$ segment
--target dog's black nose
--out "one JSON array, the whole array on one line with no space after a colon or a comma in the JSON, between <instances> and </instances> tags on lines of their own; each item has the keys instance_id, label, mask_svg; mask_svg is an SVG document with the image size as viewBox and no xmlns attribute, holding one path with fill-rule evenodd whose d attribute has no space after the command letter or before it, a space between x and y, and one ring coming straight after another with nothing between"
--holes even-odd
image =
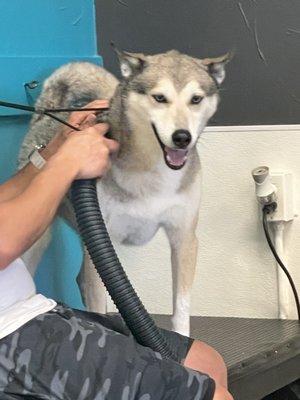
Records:
<instances>
[{"instance_id":1,"label":"dog's black nose","mask_svg":"<svg viewBox=\"0 0 300 400\"><path fill-rule=\"evenodd\" d=\"M187 147L190 143L192 138L190 132L186 130L182 129L178 129L173 133L172 138L173 141L176 146L183 149Z\"/></svg>"}]
</instances>

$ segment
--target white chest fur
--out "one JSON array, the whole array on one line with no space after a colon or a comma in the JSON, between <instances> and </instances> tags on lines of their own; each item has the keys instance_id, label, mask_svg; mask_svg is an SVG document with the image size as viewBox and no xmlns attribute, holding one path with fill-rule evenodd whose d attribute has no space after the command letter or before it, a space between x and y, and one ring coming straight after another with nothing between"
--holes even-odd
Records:
<instances>
[{"instance_id":1,"label":"white chest fur","mask_svg":"<svg viewBox=\"0 0 300 400\"><path fill-rule=\"evenodd\" d=\"M186 210L186 198L187 194L180 191L180 186L183 174L183 171L175 171L168 169L164 164L158 172L126 172L126 174L116 167L112 168L112 179L107 178L105 185L99 181L97 188L101 209L109 232L113 240L123 244L140 245L144 244L151 240L161 225L173 218L182 218Z\"/></svg>"}]
</instances>

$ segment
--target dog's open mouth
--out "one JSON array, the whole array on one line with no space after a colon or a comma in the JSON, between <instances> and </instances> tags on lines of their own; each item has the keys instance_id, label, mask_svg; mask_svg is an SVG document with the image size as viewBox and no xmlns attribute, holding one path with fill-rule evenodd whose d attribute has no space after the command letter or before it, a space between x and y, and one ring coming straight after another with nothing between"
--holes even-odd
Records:
<instances>
[{"instance_id":1,"label":"dog's open mouth","mask_svg":"<svg viewBox=\"0 0 300 400\"><path fill-rule=\"evenodd\" d=\"M163 151L165 161L168 167L172 169L177 170L181 169L185 164L187 159L188 151L187 149L173 149L163 144L159 136L156 128L154 124L152 122L152 127L156 137Z\"/></svg>"}]
</instances>

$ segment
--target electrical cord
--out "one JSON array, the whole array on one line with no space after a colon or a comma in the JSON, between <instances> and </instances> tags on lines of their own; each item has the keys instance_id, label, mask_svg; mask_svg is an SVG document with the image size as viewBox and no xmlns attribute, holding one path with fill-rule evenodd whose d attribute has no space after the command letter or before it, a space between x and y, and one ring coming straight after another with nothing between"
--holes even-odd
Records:
<instances>
[{"instance_id":1,"label":"electrical cord","mask_svg":"<svg viewBox=\"0 0 300 400\"><path fill-rule=\"evenodd\" d=\"M295 300L297 311L298 317L299 322L300 320L300 305L299 298L295 284L289 272L279 256L272 241L268 225L267 215L274 211L276 208L276 203L272 203L264 206L262 212L263 210L263 227L266 238L266 239L276 261L287 277L291 286Z\"/></svg>"}]
</instances>

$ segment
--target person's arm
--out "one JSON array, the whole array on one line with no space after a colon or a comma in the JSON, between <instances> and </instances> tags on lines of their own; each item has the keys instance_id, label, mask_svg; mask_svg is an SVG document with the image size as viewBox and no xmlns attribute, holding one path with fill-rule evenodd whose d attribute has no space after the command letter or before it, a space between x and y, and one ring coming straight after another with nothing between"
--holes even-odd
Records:
<instances>
[{"instance_id":1,"label":"person's arm","mask_svg":"<svg viewBox=\"0 0 300 400\"><path fill-rule=\"evenodd\" d=\"M0 186L0 203L6 201L15 197L24 191L28 186L32 180L40 171L29 162L27 165L18 172L9 180ZM91 118L95 117L93 112L83 110L86 108L104 108L108 107L108 100L97 100L87 104L82 111L72 113L68 121L72 125L83 129L96 123L91 123ZM47 145L45 149L40 152L43 158L47 161L50 157L54 155L69 135L70 133L74 132L62 125L62 129L56 135Z\"/></svg>"},{"instance_id":2,"label":"person's arm","mask_svg":"<svg viewBox=\"0 0 300 400\"><path fill-rule=\"evenodd\" d=\"M26 190L11 200L4 201L0 205L0 269L5 267L27 249L40 237L52 220L59 204L62 198L75 178L78 172L76 165L62 158L58 160L55 156L41 172L37 173L35 177L30 183ZM30 171L26 170L25 175L28 171L28 177Z\"/></svg>"},{"instance_id":3,"label":"person's arm","mask_svg":"<svg viewBox=\"0 0 300 400\"><path fill-rule=\"evenodd\" d=\"M0 203L8 200L12 199L24 191L28 186L34 177L38 175L39 171L32 163L28 163L26 166L19 171L10 179L6 182L0 186ZM47 146L41 153L42 156L46 161L49 160L51 156L55 154L64 141L63 137L57 135Z\"/></svg>"},{"instance_id":4,"label":"person's arm","mask_svg":"<svg viewBox=\"0 0 300 400\"><path fill-rule=\"evenodd\" d=\"M41 171L34 171L30 165L29 170L25 168L24 172L30 182L27 188L14 197L0 202L0 268L4 268L11 262L29 248L42 234L51 222L59 204L74 179L82 179L99 177L104 174L109 166L109 152L117 151L118 143L103 137L109 127L104 124L99 124L81 131L74 133L67 138L56 154L52 156ZM18 182L19 178L13 178Z\"/></svg>"}]
</instances>

